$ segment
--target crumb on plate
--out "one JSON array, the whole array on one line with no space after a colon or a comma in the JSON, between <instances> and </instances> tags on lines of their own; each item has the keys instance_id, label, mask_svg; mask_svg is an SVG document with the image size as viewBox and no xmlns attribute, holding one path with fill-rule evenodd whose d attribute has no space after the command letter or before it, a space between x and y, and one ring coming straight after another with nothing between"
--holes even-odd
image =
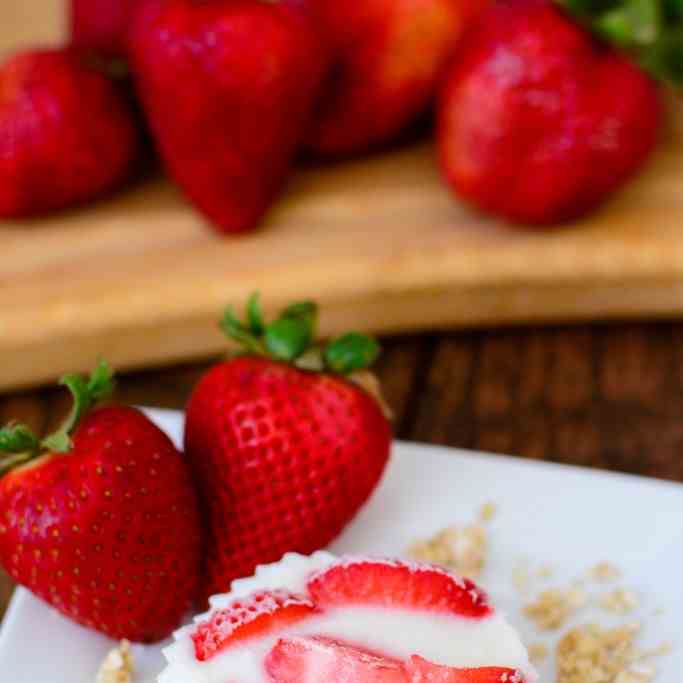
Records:
<instances>
[{"instance_id":1,"label":"crumb on plate","mask_svg":"<svg viewBox=\"0 0 683 683\"><path fill-rule=\"evenodd\" d=\"M630 624L610 629L604 629L596 624L589 624L570 630L559 642L557 648L557 683L649 683L655 679L656 671L654 666L644 661L667 653L671 647L666 644L653 650L639 650L634 643L640 629L639 624Z\"/></svg>"},{"instance_id":2,"label":"crumb on plate","mask_svg":"<svg viewBox=\"0 0 683 683\"><path fill-rule=\"evenodd\" d=\"M588 599L585 591L578 587L571 587L567 589L550 589L542 591L534 602L527 604L523 610L524 615L533 621L539 630L554 630L563 626L567 619L573 615L577 610L586 605Z\"/></svg>"},{"instance_id":3,"label":"crumb on plate","mask_svg":"<svg viewBox=\"0 0 683 683\"><path fill-rule=\"evenodd\" d=\"M493 520L497 512L497 507L495 503L491 501L488 501L481 506L479 516L481 521L485 523L489 522Z\"/></svg>"},{"instance_id":4,"label":"crumb on plate","mask_svg":"<svg viewBox=\"0 0 683 683\"><path fill-rule=\"evenodd\" d=\"M96 683L132 683L134 666L133 659L130 649L130 643L126 640L122 640L119 645L110 651L105 658L96 677Z\"/></svg>"},{"instance_id":5,"label":"crumb on plate","mask_svg":"<svg viewBox=\"0 0 683 683\"><path fill-rule=\"evenodd\" d=\"M599 582L607 582L614 581L622 577L621 571L614 565L608 562L601 562L591 567L587 572L589 578Z\"/></svg>"},{"instance_id":6,"label":"crumb on plate","mask_svg":"<svg viewBox=\"0 0 683 683\"><path fill-rule=\"evenodd\" d=\"M639 605L638 597L634 591L622 588L618 588L602 596L598 603L601 608L612 613L617 614L625 615L630 613L637 609Z\"/></svg>"},{"instance_id":7,"label":"crumb on plate","mask_svg":"<svg viewBox=\"0 0 683 683\"><path fill-rule=\"evenodd\" d=\"M485 528L478 523L466 526L452 526L441 531L431 538L426 540L416 542L409 550L409 554L415 559L436 563L469 578L478 578L485 566L487 550L487 536Z\"/></svg>"},{"instance_id":8,"label":"crumb on plate","mask_svg":"<svg viewBox=\"0 0 683 683\"><path fill-rule=\"evenodd\" d=\"M529 569L526 563L519 563L514 569L512 575L512 581L515 588L519 594L524 595L528 594L530 587L531 576L530 575Z\"/></svg>"},{"instance_id":9,"label":"crumb on plate","mask_svg":"<svg viewBox=\"0 0 683 683\"><path fill-rule=\"evenodd\" d=\"M537 572L537 577L543 580L548 579L553 577L555 569L550 565L547 564L540 567Z\"/></svg>"},{"instance_id":10,"label":"crumb on plate","mask_svg":"<svg viewBox=\"0 0 683 683\"><path fill-rule=\"evenodd\" d=\"M548 647L544 643L536 642L538 643L533 643L528 646L528 651L529 657L532 663L537 663L542 661L546 659L548 655Z\"/></svg>"}]
</instances>

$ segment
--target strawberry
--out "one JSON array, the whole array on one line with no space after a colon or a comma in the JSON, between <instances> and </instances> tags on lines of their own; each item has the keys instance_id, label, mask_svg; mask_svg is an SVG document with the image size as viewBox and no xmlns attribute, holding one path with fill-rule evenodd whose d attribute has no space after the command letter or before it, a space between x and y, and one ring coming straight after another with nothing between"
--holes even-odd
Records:
<instances>
[{"instance_id":1,"label":"strawberry","mask_svg":"<svg viewBox=\"0 0 683 683\"><path fill-rule=\"evenodd\" d=\"M316 611L312 602L308 599L281 590L257 592L243 599L233 601L228 607L215 610L208 619L199 623L192 635L197 660L203 661L209 660L219 652L233 644L260 635L279 630L313 615Z\"/></svg>"},{"instance_id":2,"label":"strawberry","mask_svg":"<svg viewBox=\"0 0 683 683\"><path fill-rule=\"evenodd\" d=\"M283 5L262 0L215 0L207 3L194 0L169 0L159 3L148 3L137 13L130 32L130 55L140 97L167 170L197 207L222 232L241 232L255 227L284 184L325 71L325 51L307 14Z\"/></svg>"},{"instance_id":3,"label":"strawberry","mask_svg":"<svg viewBox=\"0 0 683 683\"><path fill-rule=\"evenodd\" d=\"M70 7L71 41L74 46L81 49L93 50L107 56L116 57L122 57L126 55L127 33L134 11L138 6L141 0L71 0Z\"/></svg>"},{"instance_id":4,"label":"strawberry","mask_svg":"<svg viewBox=\"0 0 683 683\"><path fill-rule=\"evenodd\" d=\"M434 664L416 655L411 657L406 665L407 683L524 683L524 678L520 671L503 667L456 668Z\"/></svg>"},{"instance_id":5,"label":"strawberry","mask_svg":"<svg viewBox=\"0 0 683 683\"><path fill-rule=\"evenodd\" d=\"M186 409L185 450L199 484L209 536L203 596L225 591L233 578L252 574L256 565L276 561L288 550L308 554L328 544L341 532L376 487L389 456L390 427L376 399L349 379L349 374L370 365L379 352L375 341L357 334L343 335L323 348L311 346L317 309L311 302L289 306L275 322L265 325L256 296L251 298L248 309L248 323L242 324L229 310L222 325L227 334L242 344L245 352L213 367L197 384Z\"/></svg>"},{"instance_id":6,"label":"strawberry","mask_svg":"<svg viewBox=\"0 0 683 683\"><path fill-rule=\"evenodd\" d=\"M62 379L74 396L74 409L58 431L40 442L24 425L11 424L0 431L0 561L11 576L68 617L116 639L152 642L164 638L176 627L196 596L199 581L200 555L200 522L191 476L183 458L165 434L136 409L116 404L93 409L93 404L111 391L111 375L106 364L100 364L87 382L75 375Z\"/></svg>"},{"instance_id":7,"label":"strawberry","mask_svg":"<svg viewBox=\"0 0 683 683\"><path fill-rule=\"evenodd\" d=\"M408 683L401 663L374 653L327 638L319 637L288 637L280 640L267 656L265 666L269 679L275 683L319 683L323 681L330 683Z\"/></svg>"},{"instance_id":8,"label":"strawberry","mask_svg":"<svg viewBox=\"0 0 683 683\"><path fill-rule=\"evenodd\" d=\"M139 139L134 116L124 96L106 76L85 63L79 54L71 50L27 51L12 57L0 67L0 217L21 217L60 209L93 199L119 185L128 178L139 151Z\"/></svg>"},{"instance_id":9,"label":"strawberry","mask_svg":"<svg viewBox=\"0 0 683 683\"><path fill-rule=\"evenodd\" d=\"M438 82L465 29L490 0L365 0L361 2L340 2L336 0L303 0L309 7L333 46L334 61L323 97L318 109L316 121L308 137L309 146L320 155L342 155L364 151L391 140L428 109L436 93Z\"/></svg>"},{"instance_id":10,"label":"strawberry","mask_svg":"<svg viewBox=\"0 0 683 683\"><path fill-rule=\"evenodd\" d=\"M321 608L354 604L399 607L473 617L483 617L492 613L485 594L470 580L455 576L438 567L423 563L365 559L350 559L313 575L308 583L308 589L315 603Z\"/></svg>"},{"instance_id":11,"label":"strawberry","mask_svg":"<svg viewBox=\"0 0 683 683\"><path fill-rule=\"evenodd\" d=\"M438 141L441 164L445 177L457 195L485 210L514 221L535 224L549 224L574 219L597 206L634 176L646 161L656 141L661 117L657 86L652 79L626 58L594 38L549 0L505 0L492 6L468 35L449 74L440 103Z\"/></svg>"}]
</instances>

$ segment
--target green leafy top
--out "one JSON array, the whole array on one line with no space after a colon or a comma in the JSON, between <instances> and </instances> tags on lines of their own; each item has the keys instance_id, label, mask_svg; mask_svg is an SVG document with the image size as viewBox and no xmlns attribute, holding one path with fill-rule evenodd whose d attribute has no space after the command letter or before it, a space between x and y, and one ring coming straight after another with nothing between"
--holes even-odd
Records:
<instances>
[{"instance_id":1,"label":"green leafy top","mask_svg":"<svg viewBox=\"0 0 683 683\"><path fill-rule=\"evenodd\" d=\"M380 347L374 338L354 332L339 336L323 346L314 344L318 312L315 302L305 301L293 304L285 308L274 321L268 323L264 319L258 294L254 293L247 302L244 322L239 319L232 308L227 309L220 326L227 336L237 342L242 348L241 353L267 356L279 361L286 362L305 370L324 372L346 375L371 366L379 355Z\"/></svg>"},{"instance_id":2,"label":"green leafy top","mask_svg":"<svg viewBox=\"0 0 683 683\"><path fill-rule=\"evenodd\" d=\"M642 67L659 79L683 85L683 0L560 0L561 5L600 36L617 47L632 54Z\"/></svg>"},{"instance_id":3,"label":"green leafy top","mask_svg":"<svg viewBox=\"0 0 683 683\"><path fill-rule=\"evenodd\" d=\"M83 415L99 401L108 397L113 389L113 377L111 369L105 361L100 361L87 379L77 375L65 375L59 382L68 388L73 398L73 405L71 411L57 430L40 441L26 425L18 423L11 423L0 429L0 476L17 466L36 458L44 452L67 453L72 449L71 436Z\"/></svg>"}]
</instances>

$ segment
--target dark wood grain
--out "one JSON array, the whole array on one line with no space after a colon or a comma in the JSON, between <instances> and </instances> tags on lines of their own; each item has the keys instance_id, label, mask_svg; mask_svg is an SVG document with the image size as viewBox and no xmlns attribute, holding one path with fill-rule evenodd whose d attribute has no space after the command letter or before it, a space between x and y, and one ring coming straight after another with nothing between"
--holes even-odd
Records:
<instances>
[{"instance_id":1,"label":"dark wood grain","mask_svg":"<svg viewBox=\"0 0 683 683\"><path fill-rule=\"evenodd\" d=\"M393 338L384 341L384 353L378 367L387 400L394 409L396 434L399 438L635 473L683 482L683 323L660 323L468 332ZM206 365L192 365L125 375L119 379L116 398L123 402L181 409ZM67 396L58 388L0 397L0 423L17 417L41 432L55 424L68 407ZM0 616L4 611L12 590L11 581L0 572Z\"/></svg>"}]
</instances>

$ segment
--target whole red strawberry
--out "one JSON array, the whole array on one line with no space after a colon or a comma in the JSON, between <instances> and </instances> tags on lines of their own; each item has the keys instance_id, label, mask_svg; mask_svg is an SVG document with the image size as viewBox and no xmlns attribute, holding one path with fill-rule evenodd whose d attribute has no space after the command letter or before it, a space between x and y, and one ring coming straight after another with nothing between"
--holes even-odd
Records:
<instances>
[{"instance_id":1,"label":"whole red strawberry","mask_svg":"<svg viewBox=\"0 0 683 683\"><path fill-rule=\"evenodd\" d=\"M515 221L534 224L554 223L576 218L604 201L641 168L656 142L661 115L656 84L642 70L571 21L551 0L505 0L491 7L465 41L449 76L440 104L438 140L441 165L448 181L459 196L483 209Z\"/></svg>"},{"instance_id":2,"label":"whole red strawberry","mask_svg":"<svg viewBox=\"0 0 683 683\"><path fill-rule=\"evenodd\" d=\"M187 464L166 435L138 410L116 404L91 410L92 404L111 391L111 375L105 363L100 365L87 382L77 376L66 376L63 381L74 395L74 408L61 429L40 443L26 427L14 424L0 431L0 560L9 574L19 583L75 621L117 639L151 642L167 637L186 613L198 591L200 564L200 525L196 499Z\"/></svg>"},{"instance_id":3,"label":"whole red strawberry","mask_svg":"<svg viewBox=\"0 0 683 683\"><path fill-rule=\"evenodd\" d=\"M138 13L131 30L130 54L138 91L167 170L189 198L220 231L241 232L255 227L282 187L311 112L326 65L325 52L310 20L302 11L263 0L216 0L207 3L194 0L170 0L149 3Z\"/></svg>"},{"instance_id":4,"label":"whole red strawberry","mask_svg":"<svg viewBox=\"0 0 683 683\"><path fill-rule=\"evenodd\" d=\"M378 484L389 455L391 431L378 400L348 378L372 363L379 350L374 340L357 334L344 335L323 348L312 346L316 307L310 303L292 305L270 324L265 326L255 297L249 303L248 323L242 324L228 311L223 325L227 333L242 344L246 352L214 367L200 381L188 403L185 437L186 453L199 483L209 537L203 595L226 591L234 578L251 574L258 564L276 561L287 551L309 553L331 542L351 520Z\"/></svg>"},{"instance_id":5,"label":"whole red strawberry","mask_svg":"<svg viewBox=\"0 0 683 683\"><path fill-rule=\"evenodd\" d=\"M360 152L391 140L428 109L436 93L438 82L465 29L490 0L365 0L361 2L340 2L336 0L288 0L302 4L307 4L329 38L334 50L334 62L324 95L318 109L316 123L307 138L311 148L322 155L336 155Z\"/></svg>"},{"instance_id":6,"label":"whole red strawberry","mask_svg":"<svg viewBox=\"0 0 683 683\"><path fill-rule=\"evenodd\" d=\"M22 52L0 66L0 217L21 217L60 209L95 198L119 185L128 178L139 152L139 138L134 117L124 96L106 76L85 63L81 55L71 49Z\"/></svg>"},{"instance_id":7,"label":"whole red strawberry","mask_svg":"<svg viewBox=\"0 0 683 683\"><path fill-rule=\"evenodd\" d=\"M106 56L121 57L125 56L127 48L127 33L134 11L143 0L71 0L70 8L71 40L74 47L96 51Z\"/></svg>"}]
</instances>

